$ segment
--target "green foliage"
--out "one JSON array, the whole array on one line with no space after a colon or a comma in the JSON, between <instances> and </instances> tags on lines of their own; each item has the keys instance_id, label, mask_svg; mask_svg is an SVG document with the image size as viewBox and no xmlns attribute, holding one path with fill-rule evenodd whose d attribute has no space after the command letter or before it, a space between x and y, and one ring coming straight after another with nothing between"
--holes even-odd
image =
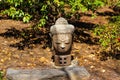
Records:
<instances>
[{"instance_id":1,"label":"green foliage","mask_svg":"<svg viewBox=\"0 0 120 80\"><path fill-rule=\"evenodd\" d=\"M32 16L27 13L23 16L23 22L29 22Z\"/></svg>"},{"instance_id":2,"label":"green foliage","mask_svg":"<svg viewBox=\"0 0 120 80\"><path fill-rule=\"evenodd\" d=\"M23 12L22 10L16 10L16 8L15 7L11 7L8 9L3 11L2 14L7 15L13 19L19 20L19 19L23 18L23 22L29 22L31 18L31 15L28 14Z\"/></svg>"},{"instance_id":3,"label":"green foliage","mask_svg":"<svg viewBox=\"0 0 120 80\"><path fill-rule=\"evenodd\" d=\"M94 33L98 36L100 37L99 41L103 47L104 50L119 51L120 51L120 40L119 42L120 36L120 16L113 16L111 19L109 24L107 25L96 25L98 26L94 29Z\"/></svg>"},{"instance_id":4,"label":"green foliage","mask_svg":"<svg viewBox=\"0 0 120 80\"><path fill-rule=\"evenodd\" d=\"M104 2L103 2L100 0L83 0L82 2L84 5L85 6L89 9L87 10L91 10L94 11L98 8L104 6Z\"/></svg>"},{"instance_id":5,"label":"green foliage","mask_svg":"<svg viewBox=\"0 0 120 80\"><path fill-rule=\"evenodd\" d=\"M114 6L120 2L120 0L100 0L103 2L107 5L110 6Z\"/></svg>"},{"instance_id":6,"label":"green foliage","mask_svg":"<svg viewBox=\"0 0 120 80\"><path fill-rule=\"evenodd\" d=\"M3 80L3 74L1 70L0 73L0 80Z\"/></svg>"},{"instance_id":7,"label":"green foliage","mask_svg":"<svg viewBox=\"0 0 120 80\"><path fill-rule=\"evenodd\" d=\"M110 19L110 23L112 23L118 25L120 24L120 15L118 16L114 16Z\"/></svg>"},{"instance_id":8,"label":"green foliage","mask_svg":"<svg viewBox=\"0 0 120 80\"><path fill-rule=\"evenodd\" d=\"M2 14L5 14L9 16L14 19L14 18L18 19L24 16L24 12L21 10L16 10L16 8L14 7L10 7L10 9L8 9L2 12Z\"/></svg>"},{"instance_id":9,"label":"green foliage","mask_svg":"<svg viewBox=\"0 0 120 80\"><path fill-rule=\"evenodd\" d=\"M116 5L116 6L120 7L120 1L118 1Z\"/></svg>"},{"instance_id":10,"label":"green foliage","mask_svg":"<svg viewBox=\"0 0 120 80\"><path fill-rule=\"evenodd\" d=\"M87 11L87 7L85 7L81 2L83 1L79 0L69 0L68 4L71 6L71 11L74 12L77 10L81 10L84 11L82 12Z\"/></svg>"},{"instance_id":11,"label":"green foliage","mask_svg":"<svg viewBox=\"0 0 120 80\"><path fill-rule=\"evenodd\" d=\"M16 7L20 5L23 1L24 0L3 0L5 1L11 5L15 6Z\"/></svg>"},{"instance_id":12,"label":"green foliage","mask_svg":"<svg viewBox=\"0 0 120 80\"><path fill-rule=\"evenodd\" d=\"M46 19L45 18L41 18L39 21L40 24L38 24L38 27L44 26L46 23Z\"/></svg>"},{"instance_id":13,"label":"green foliage","mask_svg":"<svg viewBox=\"0 0 120 80\"><path fill-rule=\"evenodd\" d=\"M70 17L75 13L80 10L84 12L88 10L90 10L94 11L99 7L103 6L105 4L100 0L45 0L41 1L37 0L24 0L26 1L22 0L1 0L0 3L3 6L0 6L0 7L4 6L5 3L8 6L3 9L6 9L1 12L4 14L10 16L10 18L15 19L20 19L24 21L22 22L29 22L31 18L33 19L36 17L34 16L39 16L39 25L37 26L44 26L46 23L48 19L49 21L49 15L51 15L56 18L56 16L61 15L59 14L63 14L67 15L68 14ZM71 10L70 13L66 13L64 12L66 11L65 6L68 5L70 10Z\"/></svg>"}]
</instances>

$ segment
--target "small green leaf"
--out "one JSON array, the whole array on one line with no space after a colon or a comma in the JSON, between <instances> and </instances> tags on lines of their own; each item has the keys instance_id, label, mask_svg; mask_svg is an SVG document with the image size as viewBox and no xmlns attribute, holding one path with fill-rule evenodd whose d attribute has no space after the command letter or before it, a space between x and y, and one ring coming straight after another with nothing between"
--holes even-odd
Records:
<instances>
[{"instance_id":1,"label":"small green leaf","mask_svg":"<svg viewBox=\"0 0 120 80\"><path fill-rule=\"evenodd\" d=\"M24 14L26 15L23 17L23 22L28 23L30 20L32 16L28 14Z\"/></svg>"}]
</instances>

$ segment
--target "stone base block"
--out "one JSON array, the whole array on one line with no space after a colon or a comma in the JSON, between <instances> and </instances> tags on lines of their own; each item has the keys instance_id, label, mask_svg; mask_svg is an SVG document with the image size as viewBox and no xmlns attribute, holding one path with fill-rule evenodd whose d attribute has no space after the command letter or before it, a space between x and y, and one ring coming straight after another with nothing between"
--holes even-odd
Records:
<instances>
[{"instance_id":1,"label":"stone base block","mask_svg":"<svg viewBox=\"0 0 120 80\"><path fill-rule=\"evenodd\" d=\"M75 66L73 67L68 67L61 69L13 69L11 68L7 69L6 76L7 76L7 80L86 80L88 79L90 75L84 67Z\"/></svg>"},{"instance_id":2,"label":"stone base block","mask_svg":"<svg viewBox=\"0 0 120 80\"><path fill-rule=\"evenodd\" d=\"M70 79L71 80L88 80L90 76L90 75L86 69L83 67L75 66L73 67L66 67L65 70L68 75Z\"/></svg>"}]
</instances>

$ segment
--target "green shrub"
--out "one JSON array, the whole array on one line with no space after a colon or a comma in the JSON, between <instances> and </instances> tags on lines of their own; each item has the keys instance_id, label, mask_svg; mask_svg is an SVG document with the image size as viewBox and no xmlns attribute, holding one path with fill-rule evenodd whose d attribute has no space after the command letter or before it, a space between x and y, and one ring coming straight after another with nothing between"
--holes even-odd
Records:
<instances>
[{"instance_id":1,"label":"green shrub","mask_svg":"<svg viewBox=\"0 0 120 80\"><path fill-rule=\"evenodd\" d=\"M107 25L97 25L95 29L94 28L94 32L98 37L99 35L99 41L102 46L103 46L103 50L108 51L112 51L110 52L117 53L119 50L120 52L120 16L114 16L110 19L110 23Z\"/></svg>"},{"instance_id":2,"label":"green shrub","mask_svg":"<svg viewBox=\"0 0 120 80\"><path fill-rule=\"evenodd\" d=\"M103 0L82 0L82 4L83 3L85 7L86 5L88 9L94 11L98 8L104 6L104 2L101 1Z\"/></svg>"},{"instance_id":3,"label":"green shrub","mask_svg":"<svg viewBox=\"0 0 120 80\"><path fill-rule=\"evenodd\" d=\"M100 0L103 2L108 6L113 6L119 3L120 1L118 0Z\"/></svg>"},{"instance_id":4,"label":"green shrub","mask_svg":"<svg viewBox=\"0 0 120 80\"><path fill-rule=\"evenodd\" d=\"M39 22L38 26L44 26L46 23L48 19L49 21L49 17L51 14L54 18L52 19L55 19L58 15L63 14L67 15L68 14L70 17L74 15L71 14L73 14L80 10L84 12L85 11L90 10L94 11L99 7L103 6L105 4L100 0L91 0L93 1L89 0L45 0L41 1L37 0L1 0L0 3L3 6L0 6L2 10L3 8L2 14L7 15L11 18L13 19L22 20L24 21L22 22L28 22L32 19L30 18L34 19L37 16L39 16ZM70 12L68 13L65 13L66 9L65 8L66 4L69 8ZM6 3L7 7L3 5L5 5ZM1 7L4 6L4 8Z\"/></svg>"},{"instance_id":5,"label":"green shrub","mask_svg":"<svg viewBox=\"0 0 120 80\"><path fill-rule=\"evenodd\" d=\"M3 80L3 74L1 70L0 73L0 80Z\"/></svg>"}]
</instances>

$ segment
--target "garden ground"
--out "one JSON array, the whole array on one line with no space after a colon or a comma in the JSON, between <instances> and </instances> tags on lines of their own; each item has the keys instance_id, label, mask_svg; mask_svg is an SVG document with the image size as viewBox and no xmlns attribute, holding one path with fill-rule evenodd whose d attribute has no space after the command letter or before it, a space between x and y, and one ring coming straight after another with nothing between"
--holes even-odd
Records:
<instances>
[{"instance_id":1,"label":"garden ground","mask_svg":"<svg viewBox=\"0 0 120 80\"><path fill-rule=\"evenodd\" d=\"M49 47L45 45L48 45L48 43L45 44L43 39L45 38L48 39L48 37L44 37L46 34L43 33L47 30L43 28L40 28L40 34L42 35L36 35L37 31L35 32L31 30L31 26L34 25L34 22L31 22L26 24L20 21L10 20L12 19L6 19L1 16L0 17L0 70L4 72L5 72L7 68L21 68L25 69L30 68L39 68L48 67L52 68L50 63L51 59L51 55L52 53ZM108 13L112 15L115 12L108 8L99 9L97 13L101 13L100 15L94 18L93 18L88 15L82 15L79 21L78 19L76 23L73 22L74 25L75 23L76 31L78 31L74 33L80 32L79 33L79 39L74 41L72 53L78 57L79 64L80 66L84 66L89 72L91 75L90 80L120 80L120 69L118 66L120 61L118 60L112 59L110 58L106 60L100 58L99 53L101 48L99 44L95 44L96 39L90 31L93 24L104 24L108 23L108 19L110 16ZM106 11L106 15L102 15L103 11L105 13ZM80 23L80 24L77 23L81 22ZM29 38L26 37L30 36L29 37ZM88 14L90 13L85 13ZM87 28L86 26L87 24ZM28 33L29 31L29 35Z\"/></svg>"}]
</instances>

